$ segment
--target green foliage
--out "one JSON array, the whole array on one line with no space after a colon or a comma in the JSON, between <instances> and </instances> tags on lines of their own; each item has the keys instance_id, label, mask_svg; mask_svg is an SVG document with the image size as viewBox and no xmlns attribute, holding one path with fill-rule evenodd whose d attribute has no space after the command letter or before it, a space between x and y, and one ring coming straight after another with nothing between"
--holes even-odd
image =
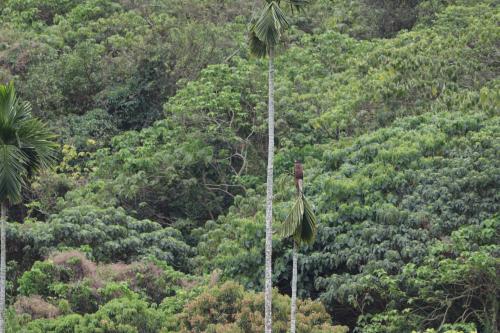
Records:
<instances>
[{"instance_id":1,"label":"green foliage","mask_svg":"<svg viewBox=\"0 0 500 333\"><path fill-rule=\"evenodd\" d=\"M95 209L92 215L92 207L86 206L64 210L61 214L54 217L50 224L54 237L58 245L77 247L85 244L91 246L93 257L100 261L108 261L112 258L116 261L129 261L135 257L153 254L158 258L172 264L175 267L186 268L188 257L191 251L187 245L183 243L182 236L177 230L170 228L163 228L157 223L146 220L138 220L126 215L122 209Z\"/></svg>"},{"instance_id":2,"label":"green foliage","mask_svg":"<svg viewBox=\"0 0 500 333\"><path fill-rule=\"evenodd\" d=\"M279 4L279 1L268 1L250 28L251 52L259 57L267 54L280 42L282 32L289 27L289 23L285 14Z\"/></svg>"},{"instance_id":3,"label":"green foliage","mask_svg":"<svg viewBox=\"0 0 500 333\"><path fill-rule=\"evenodd\" d=\"M245 22L237 16L250 13L250 5L243 1L207 1L203 2L191 1L180 4L176 1L119 2L108 0L87 0L83 1L61 0L27 1L8 0L1 9L0 16L10 30L18 32L18 38L7 38L8 50L5 55L8 72L19 77L20 91L35 106L35 110L48 118L60 117L69 113L80 115L95 109L102 109L114 117L119 129L141 128L160 118L164 99L174 94L180 79L194 79L202 69L209 64L221 62L236 51L243 39ZM221 13L212 13L214 4L222 4L225 10ZM72 133L64 133L68 140Z\"/></svg>"},{"instance_id":4,"label":"green foliage","mask_svg":"<svg viewBox=\"0 0 500 333\"><path fill-rule=\"evenodd\" d=\"M422 10L427 1L416 0L404 1L361 0L363 1L335 1L335 5L327 8L331 13L323 23L326 27L337 30L357 38L384 38L393 37L400 31L404 29L408 30L416 23ZM430 16L433 12L431 11L426 15Z\"/></svg>"},{"instance_id":5,"label":"green foliage","mask_svg":"<svg viewBox=\"0 0 500 333\"><path fill-rule=\"evenodd\" d=\"M100 308L97 312L83 316L74 314L60 317L55 320L41 319L30 322L17 332L28 333L57 332L57 333L70 332L92 333L96 332L139 333L156 333L161 331L163 317L161 312L150 306L144 301L133 297L131 298L118 298L109 302Z\"/></svg>"},{"instance_id":6,"label":"green foliage","mask_svg":"<svg viewBox=\"0 0 500 333\"><path fill-rule=\"evenodd\" d=\"M435 238L444 237L462 225L476 225L499 210L495 187L498 164L494 156L498 140L498 117L475 110L476 114L458 113L444 113L406 118L390 128L380 130L345 143L332 150L329 145L325 145L322 160L305 159L309 177L306 181L312 191L308 195L316 205L319 221L317 242L298 259L304 269L299 276L299 294L310 296L319 295L332 308L358 311L362 314L383 310L398 293L375 275L376 270L382 269L392 274L401 274L400 268L407 262L421 263L426 254L428 242ZM237 277L248 286L259 286L260 278L252 269L259 269L263 245L258 234L244 232L246 223L262 229L261 212L253 218L234 218L242 213L237 211L220 220L218 226L207 225L208 231L199 246L199 254L214 267L221 267L227 276ZM278 283L285 291L290 278L289 265L290 255L283 255L283 249L278 243L275 247L276 259L274 267ZM206 245L222 243L216 239L225 239L223 244L211 248ZM277 204L277 214L286 209ZM231 232L240 229L238 233Z\"/></svg>"},{"instance_id":7,"label":"green foliage","mask_svg":"<svg viewBox=\"0 0 500 333\"><path fill-rule=\"evenodd\" d=\"M249 198L237 197L228 215L219 217L216 223L211 221L206 223L203 229L193 231L199 240L197 248L198 257L196 261L202 271L209 272L217 268L222 270L224 277L233 277L246 287L256 289L263 286L262 277L264 273L264 258L263 254L264 242L264 201L252 191L248 193ZM277 246L273 245L275 252Z\"/></svg>"},{"instance_id":8,"label":"green foliage","mask_svg":"<svg viewBox=\"0 0 500 333\"><path fill-rule=\"evenodd\" d=\"M263 294L245 293L243 287L233 282L227 282L220 286L212 288L201 294L186 305L183 312L179 316L181 332L258 332L264 330L264 299ZM347 332L345 327L331 326L329 316L321 304L309 300L298 302L297 319L299 323L297 328L299 332L307 333L334 332ZM273 306L273 331L285 333L288 328L289 298L275 292Z\"/></svg>"},{"instance_id":9,"label":"green foliage","mask_svg":"<svg viewBox=\"0 0 500 333\"><path fill-rule=\"evenodd\" d=\"M263 295L246 292L239 284L232 282L217 286L211 285L193 289L189 295L183 295L186 289L180 290L179 298L184 300L182 308L171 308L174 297L166 298L160 307L152 306L134 294L124 295L120 293L115 293L115 297L108 301L95 312L82 315L69 314L55 318L30 320L21 314L9 317L9 324L14 325L22 324L23 328L17 332L31 333L46 332L152 332L220 332L234 331L241 332L257 332L263 330ZM348 328L340 326L332 326L330 317L321 303L309 300L298 302L298 332L309 333L335 332L346 333ZM275 318L274 329L278 332L286 332L288 325L289 298L276 293ZM111 284L106 287L108 293L127 290L124 285Z\"/></svg>"},{"instance_id":10,"label":"green foliage","mask_svg":"<svg viewBox=\"0 0 500 333\"><path fill-rule=\"evenodd\" d=\"M153 256L181 270L188 270L189 258L193 253L191 248L183 242L183 237L178 230L171 228L162 228L160 224L147 220L137 220L127 215L123 209L102 209L91 206L82 206L64 210L59 214L52 217L47 223L41 222L34 222L23 224L14 224L8 229L7 238L12 245L9 249L12 253L13 257L27 265L49 253L51 249L64 248L78 248L82 246L89 246L91 256L97 260L104 262L117 261L130 262L142 257ZM14 255L23 253L22 249L26 249L24 258L19 258Z\"/></svg>"},{"instance_id":11,"label":"green foliage","mask_svg":"<svg viewBox=\"0 0 500 333\"><path fill-rule=\"evenodd\" d=\"M106 304L114 299L124 297L141 299L158 304L168 297L176 299L178 291L183 296L181 288L187 285L194 287L198 284L197 280L177 271L157 260L147 260L130 264L96 264L86 258L82 253L74 251L53 254L48 261L36 262L31 269L23 274L19 281L20 300L24 297L41 297L48 302L48 306L57 305L61 313L65 314L73 312L83 314L96 312L99 306ZM38 318L34 310L27 312L26 308L33 309L35 307L23 305L18 307L20 313L27 313L35 319L46 316L44 312Z\"/></svg>"},{"instance_id":12,"label":"green foliage","mask_svg":"<svg viewBox=\"0 0 500 333\"><path fill-rule=\"evenodd\" d=\"M474 7L451 7L438 16L436 24L429 28L402 34L397 38L376 43L370 42L356 43L353 51L364 56L356 61L351 58L351 65L346 70L340 69L340 73L332 75L328 81L327 91L319 107L323 111L320 116L312 121L318 132L331 137L348 136L367 128L371 129L390 124L395 118L407 115L453 108L453 103L460 99L464 106L472 102L469 95L471 91L477 91L495 76L495 69L491 65L488 54L493 46L492 41L486 37L492 34L489 30L491 26L470 18L482 16L486 20L495 20L488 6L480 5ZM483 71L490 74L480 78L475 76L476 71ZM336 44L330 42L321 45L329 45L333 48L337 48ZM469 47L477 40L479 46ZM332 66L330 62L322 66ZM325 47L326 52L331 47ZM485 36L478 39L476 36Z\"/></svg>"},{"instance_id":13,"label":"green foliage","mask_svg":"<svg viewBox=\"0 0 500 333\"><path fill-rule=\"evenodd\" d=\"M231 192L239 189L226 188L232 184L231 179L227 179L227 186L223 185L232 171L224 159L220 163L216 160L217 148L207 144L199 133L186 133L164 120L141 132L128 132L119 137L114 138L111 149L100 150L96 154L94 163L96 170L92 177L97 180L67 195L64 206L73 206L74 204L91 202L102 207L123 206L130 212L143 217L152 218L168 223L177 218L187 218L202 220L217 214L230 203Z\"/></svg>"},{"instance_id":14,"label":"green foliage","mask_svg":"<svg viewBox=\"0 0 500 333\"><path fill-rule=\"evenodd\" d=\"M226 65L212 66L202 71L200 79L187 85L165 105L165 113L169 119L158 121L152 126L139 132L130 131L113 138L110 148L98 150L90 167L95 169L89 184L67 195L65 206L72 206L81 202L110 206L121 206L142 217L155 219L171 224L174 219L187 218L200 222L215 218L231 204L234 195L243 193L247 187L255 186L255 180L260 175L263 164L260 160L265 154L261 141L266 131L263 113L265 107L260 100L260 94L264 93L262 89L254 85L255 76L263 77L259 67L245 62L240 59L234 59L242 65L234 69Z\"/></svg>"},{"instance_id":15,"label":"green foliage","mask_svg":"<svg viewBox=\"0 0 500 333\"><path fill-rule=\"evenodd\" d=\"M495 332L498 308L498 294L500 286L497 279L500 262L498 255L499 219L495 217L478 225L465 226L452 233L451 237L436 241L428 250L420 265L410 264L403 267L401 276L398 280L382 272L378 273L391 287L392 291L386 293L393 301L389 304L389 309L380 314L363 316L362 320L364 332L388 332L398 332L402 330L423 329L430 327L425 332L445 331L454 329L459 332L476 332L475 325L465 323L470 321L474 322L485 332ZM454 323L461 322L465 324L445 325L448 321Z\"/></svg>"},{"instance_id":16,"label":"green foliage","mask_svg":"<svg viewBox=\"0 0 500 333\"><path fill-rule=\"evenodd\" d=\"M49 290L49 287L52 282L59 273L56 267L52 263L48 262L36 262L30 270L24 273L18 282L19 284L19 291L21 295L46 295Z\"/></svg>"},{"instance_id":17,"label":"green foliage","mask_svg":"<svg viewBox=\"0 0 500 333\"><path fill-rule=\"evenodd\" d=\"M61 161L57 169L33 180L27 207L14 206L12 218L24 223L8 226L8 302L11 306L8 329L14 332L249 332L261 332L264 234L264 187L266 142L265 61L249 57L243 45L254 2L241 0L174 1L49 0L35 1L8 0L0 3L0 81L16 79L19 94L33 104L34 113L45 118L61 133ZM332 332L331 319L362 332L495 332L498 288L499 134L498 27L498 7L493 0L416 1L320 0L309 3L308 12L287 16L288 33L282 37L276 60L276 178L286 177L295 158L305 162L308 200L317 216L317 239L299 253L299 297L323 301L301 301L300 329L306 332ZM282 294L290 293L291 241L274 238L273 247L274 284ZM294 190L286 187L275 196L275 221L286 220ZM276 331L287 330L288 297L275 295ZM52 251L76 249L85 253L62 259ZM180 271L205 275L206 285ZM271 27L268 15L260 20L259 27ZM262 39L254 39L263 51Z\"/></svg>"},{"instance_id":18,"label":"green foliage","mask_svg":"<svg viewBox=\"0 0 500 333\"><path fill-rule=\"evenodd\" d=\"M429 253L420 267L413 265L405 266L403 275L413 292L409 301L414 304L429 304L433 311L417 310L431 325L437 322L447 322L464 321L471 318L480 325L485 332L496 332L499 303L500 284L498 280L498 273L500 269L499 246L497 241L500 235L500 219L496 217L477 225L463 227L451 234L451 239L437 242L429 249Z\"/></svg>"},{"instance_id":19,"label":"green foliage","mask_svg":"<svg viewBox=\"0 0 500 333\"><path fill-rule=\"evenodd\" d=\"M62 134L67 137L72 139L68 140L68 144L72 144L79 150L94 150L98 147L108 144L112 137L118 134L116 120L104 110L100 109L87 111L83 116L69 116L62 119L65 123L64 129L69 132Z\"/></svg>"}]
</instances>

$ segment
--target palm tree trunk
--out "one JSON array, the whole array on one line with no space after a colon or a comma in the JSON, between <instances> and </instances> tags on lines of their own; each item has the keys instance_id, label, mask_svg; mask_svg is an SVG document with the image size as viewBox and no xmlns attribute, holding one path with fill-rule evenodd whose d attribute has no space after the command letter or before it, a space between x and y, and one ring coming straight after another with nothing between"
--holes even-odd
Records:
<instances>
[{"instance_id":1,"label":"palm tree trunk","mask_svg":"<svg viewBox=\"0 0 500 333\"><path fill-rule=\"evenodd\" d=\"M0 236L1 249L0 260L0 333L5 333L5 306L6 276L6 233L7 209L6 203L2 201L1 206Z\"/></svg>"},{"instance_id":2,"label":"palm tree trunk","mask_svg":"<svg viewBox=\"0 0 500 333\"><path fill-rule=\"evenodd\" d=\"M272 46L269 51L269 75L268 112L268 151L266 203L266 227L265 256L265 333L272 333L272 228L273 206L273 169L274 147L274 66L273 62L274 52Z\"/></svg>"},{"instance_id":3,"label":"palm tree trunk","mask_svg":"<svg viewBox=\"0 0 500 333\"><path fill-rule=\"evenodd\" d=\"M293 239L292 262L292 284L291 289L292 287L291 304L291 316L290 323L291 327L290 332L295 333L296 331L296 310L297 288L297 279L298 253L298 249L297 242ZM302 194L303 188L303 179L297 179L297 195L299 198Z\"/></svg>"},{"instance_id":4,"label":"palm tree trunk","mask_svg":"<svg viewBox=\"0 0 500 333\"><path fill-rule=\"evenodd\" d=\"M296 310L297 288L297 276L298 254L298 249L297 244L294 240L293 252L292 253L293 262L292 269L292 284L291 307L291 318L290 323L291 327L289 332L294 333L296 332Z\"/></svg>"}]
</instances>

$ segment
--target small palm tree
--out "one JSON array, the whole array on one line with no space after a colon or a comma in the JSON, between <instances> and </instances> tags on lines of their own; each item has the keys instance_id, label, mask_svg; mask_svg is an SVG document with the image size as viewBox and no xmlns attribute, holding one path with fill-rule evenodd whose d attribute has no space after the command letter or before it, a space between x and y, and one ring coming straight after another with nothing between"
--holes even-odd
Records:
<instances>
[{"instance_id":1,"label":"small palm tree","mask_svg":"<svg viewBox=\"0 0 500 333\"><path fill-rule=\"evenodd\" d=\"M292 271L292 286L290 332L292 333L296 333L296 312L297 282L298 248L302 243L311 244L314 242L317 228L316 222L316 218L311 207L303 193L302 186L302 179L296 179L297 189L297 197L293 206L290 212L282 224L282 227L279 233L282 238L292 237L293 241L292 260L293 264Z\"/></svg>"},{"instance_id":2,"label":"small palm tree","mask_svg":"<svg viewBox=\"0 0 500 333\"><path fill-rule=\"evenodd\" d=\"M268 87L269 91L268 96L268 151L266 203L266 229L265 262L265 332L268 333L272 332L272 224L273 174L274 144L274 61L275 49L280 42L281 36L285 29L289 27L289 22L286 15L281 6L281 4L286 2L292 11L297 10L301 10L310 0L265 0L264 6L254 20L250 28L250 49L253 54L260 57L268 56L269 60L268 67L268 74L269 80Z\"/></svg>"},{"instance_id":3,"label":"small palm tree","mask_svg":"<svg viewBox=\"0 0 500 333\"><path fill-rule=\"evenodd\" d=\"M31 176L37 171L48 167L54 159L55 146L54 137L43 122L32 117L30 103L22 102L17 99L13 83L6 85L0 85L0 201L1 209L0 232L0 248L1 252L0 261L0 333L5 333L5 299L6 277L6 227L8 206L20 202L22 188L27 178Z\"/></svg>"}]
</instances>

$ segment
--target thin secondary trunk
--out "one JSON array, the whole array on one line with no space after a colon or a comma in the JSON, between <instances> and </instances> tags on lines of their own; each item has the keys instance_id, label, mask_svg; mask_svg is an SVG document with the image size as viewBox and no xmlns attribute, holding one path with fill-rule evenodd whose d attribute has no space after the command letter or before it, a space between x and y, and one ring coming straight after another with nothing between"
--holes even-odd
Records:
<instances>
[{"instance_id":1,"label":"thin secondary trunk","mask_svg":"<svg viewBox=\"0 0 500 333\"><path fill-rule=\"evenodd\" d=\"M0 233L1 250L0 259L0 333L5 333L5 304L6 276L6 233L7 207L3 201L1 204L1 210Z\"/></svg>"},{"instance_id":2,"label":"thin secondary trunk","mask_svg":"<svg viewBox=\"0 0 500 333\"><path fill-rule=\"evenodd\" d=\"M498 318L497 318L499 311L499 304L496 293L494 291L493 293L489 295L490 300L491 300L490 304L491 310L491 319L487 320L488 323L491 327L491 332L493 333L497 333L499 332L498 323ZM486 312L486 317L488 317L488 315Z\"/></svg>"},{"instance_id":3,"label":"thin secondary trunk","mask_svg":"<svg viewBox=\"0 0 500 333\"><path fill-rule=\"evenodd\" d=\"M297 280L298 252L298 248L297 243L294 239L293 243L292 258L292 283L291 290L292 288L291 303L291 308L290 331L292 333L296 333L296 310L297 288ZM297 196L301 197L303 189L303 179L297 179Z\"/></svg>"},{"instance_id":4,"label":"thin secondary trunk","mask_svg":"<svg viewBox=\"0 0 500 333\"><path fill-rule=\"evenodd\" d=\"M296 331L296 310L297 288L297 276L298 254L298 249L297 244L294 240L294 243L292 255L293 259L292 272L292 284L291 289L292 287L291 304L291 315L290 326L291 324L290 331L291 333L295 333Z\"/></svg>"},{"instance_id":5,"label":"thin secondary trunk","mask_svg":"<svg viewBox=\"0 0 500 333\"><path fill-rule=\"evenodd\" d=\"M274 66L273 61L274 53L272 47L269 52L269 73L268 114L268 151L266 204L266 230L265 253L265 333L272 333L272 228L273 206L273 169L274 147Z\"/></svg>"}]
</instances>

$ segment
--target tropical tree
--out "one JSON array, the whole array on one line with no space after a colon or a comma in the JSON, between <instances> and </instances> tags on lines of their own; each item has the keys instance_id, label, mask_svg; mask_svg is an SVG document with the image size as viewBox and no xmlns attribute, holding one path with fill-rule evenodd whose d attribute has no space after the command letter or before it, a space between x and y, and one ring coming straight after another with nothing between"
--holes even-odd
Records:
<instances>
[{"instance_id":1,"label":"tropical tree","mask_svg":"<svg viewBox=\"0 0 500 333\"><path fill-rule=\"evenodd\" d=\"M286 238L293 237L292 264L292 285L291 308L290 333L296 333L296 310L297 288L298 247L303 243L312 244L315 238L317 228L316 223L316 219L311 206L308 202L303 192L303 171L301 163L297 161L295 163L295 182L297 190L297 197L291 210L282 224L280 232L281 237Z\"/></svg>"},{"instance_id":2,"label":"tropical tree","mask_svg":"<svg viewBox=\"0 0 500 333\"><path fill-rule=\"evenodd\" d=\"M8 206L20 202L22 188L27 178L31 176L38 170L48 168L54 158L55 146L54 137L45 124L31 115L31 107L29 103L20 101L17 97L13 83L6 85L0 85L0 198L1 210L0 233L1 250L0 263L0 333L5 333L5 323L4 319L5 309L6 267L6 226Z\"/></svg>"},{"instance_id":3,"label":"tropical tree","mask_svg":"<svg viewBox=\"0 0 500 333\"><path fill-rule=\"evenodd\" d=\"M253 54L259 57L263 57L268 56L268 152L266 202L266 229L265 262L265 333L272 332L272 214L273 208L272 204L273 194L273 170L274 148L274 62L275 50L280 40L283 31L290 25L287 16L280 5L286 1L276 0L266 0L264 6L253 21L250 30L250 49ZM291 10L300 10L310 1L306 0L288 0L287 2Z\"/></svg>"}]
</instances>

